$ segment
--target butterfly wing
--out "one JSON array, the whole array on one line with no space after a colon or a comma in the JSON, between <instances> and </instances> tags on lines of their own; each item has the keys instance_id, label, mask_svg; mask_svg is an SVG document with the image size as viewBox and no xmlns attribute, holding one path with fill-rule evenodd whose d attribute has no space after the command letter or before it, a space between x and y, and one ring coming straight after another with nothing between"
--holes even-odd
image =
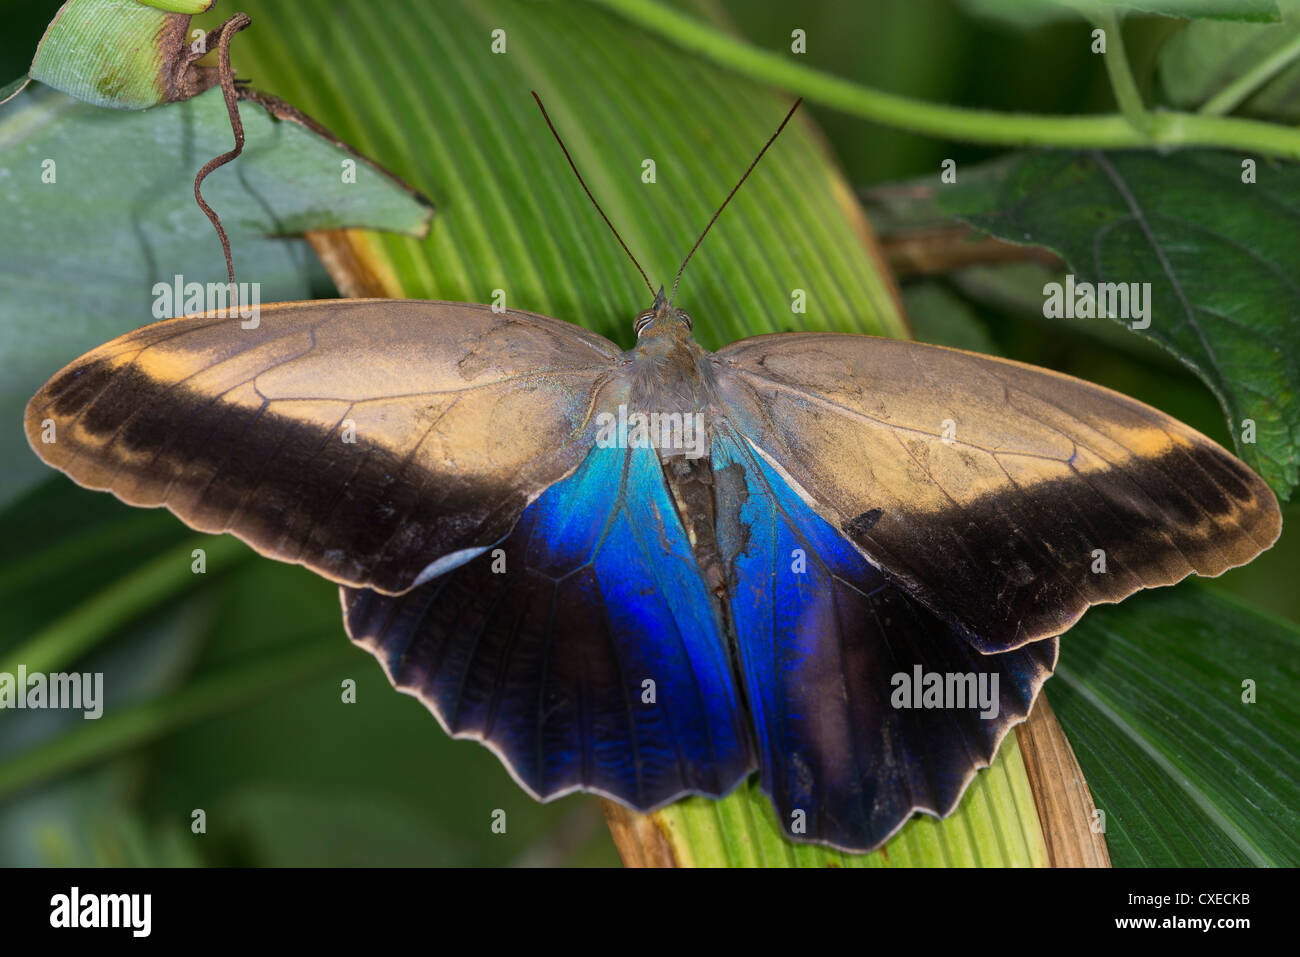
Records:
<instances>
[{"instance_id":1,"label":"butterfly wing","mask_svg":"<svg viewBox=\"0 0 1300 957\"><path fill-rule=\"evenodd\" d=\"M270 558L299 563L340 582L397 593L503 538L530 501L577 466L592 443L591 407L620 350L599 336L543 316L468 304L389 300L345 300L264 305L256 328L244 329L239 319L189 315L136 330L86 354L53 377L28 404L25 429L39 457L89 488L109 490L131 505L168 507L190 526L209 532L231 531Z\"/></svg>"},{"instance_id":2,"label":"butterfly wing","mask_svg":"<svg viewBox=\"0 0 1300 957\"><path fill-rule=\"evenodd\" d=\"M723 433L714 440L713 457L719 501L719 548L733 571L730 605L761 765L761 787L772 798L781 825L793 837L862 852L878 847L917 810L941 816L952 812L976 770L989 764L1006 732L1027 715L1040 688L1055 666L1058 642L1052 638L997 655L982 655L965 640L961 628L940 618L882 575L740 438ZM923 694L929 675L941 675L963 697L932 700Z\"/></svg>"},{"instance_id":3,"label":"butterfly wing","mask_svg":"<svg viewBox=\"0 0 1300 957\"><path fill-rule=\"evenodd\" d=\"M594 790L646 811L686 793L722 796L754 768L750 739L715 613L653 449L595 448L575 473L549 489L525 511L513 531L497 548L404 595L387 596L363 589L343 588L345 623L354 641L376 654L396 687L421 699L450 733L486 742L535 796L545 799L577 789Z\"/></svg>"},{"instance_id":4,"label":"butterfly wing","mask_svg":"<svg viewBox=\"0 0 1300 957\"><path fill-rule=\"evenodd\" d=\"M1074 378L1014 362L936 346L861 336L810 333L754 337L727 346L714 355L719 395L736 427L788 481L896 583L933 612L963 628L973 646L984 652L1005 651L1067 630L1090 604L1117 601L1142 588L1170 584L1193 572L1212 576L1248 561L1272 543L1280 532L1280 514L1272 492L1248 467L1201 434L1140 402Z\"/></svg>"}]
</instances>

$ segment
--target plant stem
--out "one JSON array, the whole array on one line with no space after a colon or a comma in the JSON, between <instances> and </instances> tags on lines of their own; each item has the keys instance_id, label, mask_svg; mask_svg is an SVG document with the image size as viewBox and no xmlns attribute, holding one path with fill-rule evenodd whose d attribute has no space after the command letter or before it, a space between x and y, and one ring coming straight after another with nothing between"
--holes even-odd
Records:
<instances>
[{"instance_id":1,"label":"plant stem","mask_svg":"<svg viewBox=\"0 0 1300 957\"><path fill-rule=\"evenodd\" d=\"M1231 112L1242 102L1290 64L1300 55L1300 31L1296 36L1225 87L1203 104L1200 109L1201 114L1219 116Z\"/></svg>"},{"instance_id":2,"label":"plant stem","mask_svg":"<svg viewBox=\"0 0 1300 957\"><path fill-rule=\"evenodd\" d=\"M1175 112L1148 113L1148 131L1135 128L1123 114L1073 116L1009 113L940 105L880 91L807 67L784 56L754 47L653 0L593 0L632 22L682 48L742 74L801 94L808 100L891 127L947 139L1000 145L1108 149L1165 146L1208 146L1300 159L1300 130L1253 120Z\"/></svg>"},{"instance_id":3,"label":"plant stem","mask_svg":"<svg viewBox=\"0 0 1300 957\"><path fill-rule=\"evenodd\" d=\"M1124 116L1133 127L1144 134L1149 135L1151 128L1151 118L1144 105L1131 71L1124 44L1121 23L1112 8L1101 8L1097 12L1093 23L1104 31L1104 62L1116 100Z\"/></svg>"},{"instance_id":4,"label":"plant stem","mask_svg":"<svg viewBox=\"0 0 1300 957\"><path fill-rule=\"evenodd\" d=\"M223 570L250 554L247 547L231 536L205 536L192 539L181 548L164 554L135 570L47 626L8 654L0 665L0 673L14 674L22 664L29 673L56 671L107 638L121 625L201 580L191 570L193 549L205 549L207 573Z\"/></svg>"}]
</instances>

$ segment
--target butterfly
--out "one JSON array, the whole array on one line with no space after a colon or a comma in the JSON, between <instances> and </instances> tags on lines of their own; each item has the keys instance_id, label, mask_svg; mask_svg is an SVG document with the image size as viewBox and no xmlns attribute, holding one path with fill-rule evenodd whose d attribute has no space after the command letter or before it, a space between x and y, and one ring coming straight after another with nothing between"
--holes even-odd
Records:
<instances>
[{"instance_id":1,"label":"butterfly","mask_svg":"<svg viewBox=\"0 0 1300 957\"><path fill-rule=\"evenodd\" d=\"M1246 563L1277 539L1281 519L1275 497L1254 471L1205 436L1139 401L1065 375L1004 359L908 341L829 333L762 334L708 353L693 340L691 316L654 287L653 304L633 320L637 343L626 352L601 336L548 316L467 303L370 299L265 305L253 330L222 314L191 315L146 326L93 350L54 375L29 403L24 424L33 450L77 482L140 507L165 506L195 530L233 533L266 557L302 565L339 584L347 635L377 658L396 688L420 698L452 736L481 740L539 800L582 789L646 811L691 794L722 797L755 772L789 836L860 852L881 846L914 812L948 815L1009 730L1027 716L1056 663L1060 637L1092 605Z\"/></svg>"}]
</instances>

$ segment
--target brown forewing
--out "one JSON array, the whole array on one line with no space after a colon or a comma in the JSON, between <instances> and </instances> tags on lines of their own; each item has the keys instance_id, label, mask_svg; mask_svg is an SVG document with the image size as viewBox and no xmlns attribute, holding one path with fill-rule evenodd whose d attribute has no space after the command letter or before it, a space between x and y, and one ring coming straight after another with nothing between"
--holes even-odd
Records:
<instances>
[{"instance_id":1,"label":"brown forewing","mask_svg":"<svg viewBox=\"0 0 1300 957\"><path fill-rule=\"evenodd\" d=\"M36 454L86 487L109 490L131 505L166 506L196 530L233 533L265 555L304 565L340 583L395 593L408 589L432 561L461 550L486 547L506 534L531 498L575 468L591 445L593 396L614 365L617 347L597 335L547 317L468 304L394 300L343 300L264 305L256 328L242 329L240 317L192 316L164 321L129 333L81 357L51 378L28 404L26 432Z\"/></svg>"},{"instance_id":2,"label":"brown forewing","mask_svg":"<svg viewBox=\"0 0 1300 957\"><path fill-rule=\"evenodd\" d=\"M1090 604L1117 601L1141 588L1171 584L1194 572L1211 577L1250 560L1278 537L1281 519L1275 496L1254 472L1211 440L1159 411L1102 387L1021 363L940 347L874 337L812 333L753 337L725 347L713 356L720 397L738 428L811 498L818 511L853 540L872 560L928 607L968 627L972 643L985 652L1001 651L1065 631Z\"/></svg>"}]
</instances>

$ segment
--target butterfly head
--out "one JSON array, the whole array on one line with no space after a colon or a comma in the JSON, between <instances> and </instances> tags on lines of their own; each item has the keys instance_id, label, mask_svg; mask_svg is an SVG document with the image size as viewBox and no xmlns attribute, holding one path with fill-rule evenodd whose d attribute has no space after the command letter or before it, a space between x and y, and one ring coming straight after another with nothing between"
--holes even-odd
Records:
<instances>
[{"instance_id":1,"label":"butterfly head","mask_svg":"<svg viewBox=\"0 0 1300 957\"><path fill-rule=\"evenodd\" d=\"M676 334L689 333L692 327L692 320L688 313L673 306L661 285L656 295L652 306L638 315L634 322L634 330L638 338L650 335Z\"/></svg>"}]
</instances>

